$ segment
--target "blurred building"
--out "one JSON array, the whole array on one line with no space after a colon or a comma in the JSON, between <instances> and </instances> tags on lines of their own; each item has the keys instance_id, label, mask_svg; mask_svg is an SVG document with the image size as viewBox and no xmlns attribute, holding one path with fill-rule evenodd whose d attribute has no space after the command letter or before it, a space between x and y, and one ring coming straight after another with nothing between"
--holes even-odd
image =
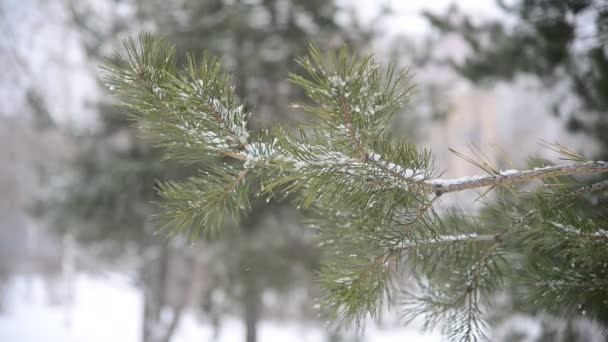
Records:
<instances>
[{"instance_id":1,"label":"blurred building","mask_svg":"<svg viewBox=\"0 0 608 342\"><path fill-rule=\"evenodd\" d=\"M594 140L582 134L574 134L566 130L564 121L552 115L548 108L551 98L556 95L545 90L546 88L533 79L522 75L510 84L504 83L493 86L483 87L475 86L459 77L447 65L430 63L416 70L415 80L420 83L423 89L429 85L436 86L439 94L435 104L430 103L432 113L428 113L422 118L429 124L422 126L419 135L422 144L433 151L437 168L444 171L442 178L457 178L474 175L483 175L484 171L450 152L450 148L481 162L485 162L501 170L526 168L530 157L541 157L559 163L559 155L546 148L547 143L558 143L586 155L593 155L596 148ZM448 35L438 40L433 48L433 58L437 60L461 59L467 54L466 45L457 37ZM471 210L476 195L469 192L460 192L443 199L449 205L457 204ZM434 103L433 98L425 97L425 101Z\"/></svg>"}]
</instances>

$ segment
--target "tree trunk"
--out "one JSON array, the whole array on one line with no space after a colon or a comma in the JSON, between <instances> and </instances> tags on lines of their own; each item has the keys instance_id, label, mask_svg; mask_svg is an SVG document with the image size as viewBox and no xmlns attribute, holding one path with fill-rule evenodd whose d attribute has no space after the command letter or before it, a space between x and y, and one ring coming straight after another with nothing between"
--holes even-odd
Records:
<instances>
[{"instance_id":1,"label":"tree trunk","mask_svg":"<svg viewBox=\"0 0 608 342\"><path fill-rule=\"evenodd\" d=\"M142 331L142 342L170 342L179 325L183 313L199 288L195 285L200 275L199 272L201 260L198 254L191 256L189 260L185 260L189 265L186 270L178 275L181 279L179 283L172 286L169 282L169 277L174 275L169 271L172 254L171 248L164 243L157 246L158 250L154 251L157 255L144 260L141 277L143 281L142 288L144 300L144 317ZM178 294L178 298L172 301L168 299L170 291ZM170 312L170 318L166 317L165 311Z\"/></svg>"},{"instance_id":2,"label":"tree trunk","mask_svg":"<svg viewBox=\"0 0 608 342\"><path fill-rule=\"evenodd\" d=\"M254 289L252 284L246 284L247 288L246 293L244 300L244 304L246 333L246 342L257 342L257 327L259 319L260 313L260 300L258 292Z\"/></svg>"},{"instance_id":3,"label":"tree trunk","mask_svg":"<svg viewBox=\"0 0 608 342\"><path fill-rule=\"evenodd\" d=\"M181 279L178 290L181 293L179 302L172 307L173 312L171 322L165 322L166 326L161 342L170 342L172 337L180 323L181 317L184 311L190 302L192 298L200 289L196 285L198 282L201 259L200 255L196 251L195 254L191 256L188 261L183 261L189 264L188 270L179 276ZM164 272L167 277L169 272ZM167 281L165 278L165 285Z\"/></svg>"},{"instance_id":4,"label":"tree trunk","mask_svg":"<svg viewBox=\"0 0 608 342\"><path fill-rule=\"evenodd\" d=\"M144 308L142 332L142 342L161 342L161 336L165 335L162 330L161 313L166 304L166 284L169 262L169 247L162 243L159 247L158 255L148 260L144 259L144 263L141 276L143 283L142 285Z\"/></svg>"}]
</instances>

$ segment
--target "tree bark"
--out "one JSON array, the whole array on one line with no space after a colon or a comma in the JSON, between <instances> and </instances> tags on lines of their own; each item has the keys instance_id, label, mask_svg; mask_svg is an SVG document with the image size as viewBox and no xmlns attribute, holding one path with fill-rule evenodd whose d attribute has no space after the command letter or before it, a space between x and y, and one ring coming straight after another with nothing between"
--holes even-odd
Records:
<instances>
[{"instance_id":1,"label":"tree bark","mask_svg":"<svg viewBox=\"0 0 608 342\"><path fill-rule=\"evenodd\" d=\"M258 291L254 289L252 284L246 284L247 288L244 300L245 321L246 333L246 342L257 342L257 327L259 319L260 313L260 300L259 296Z\"/></svg>"},{"instance_id":2,"label":"tree bark","mask_svg":"<svg viewBox=\"0 0 608 342\"><path fill-rule=\"evenodd\" d=\"M158 255L148 260L144 259L144 263L141 276L143 283L142 285L144 308L142 332L142 342L160 342L161 338L159 332L161 328L162 309L166 304L166 284L170 255L169 247L162 243L159 247Z\"/></svg>"},{"instance_id":3,"label":"tree bark","mask_svg":"<svg viewBox=\"0 0 608 342\"><path fill-rule=\"evenodd\" d=\"M189 262L189 271L182 275L180 275L181 281L179 286L180 296L179 302L172 308L173 312L171 322L167 325L161 342L170 342L181 320L182 315L197 290L201 290L195 286L199 277L200 262L201 262L199 255L195 253L195 255L191 256Z\"/></svg>"}]
</instances>

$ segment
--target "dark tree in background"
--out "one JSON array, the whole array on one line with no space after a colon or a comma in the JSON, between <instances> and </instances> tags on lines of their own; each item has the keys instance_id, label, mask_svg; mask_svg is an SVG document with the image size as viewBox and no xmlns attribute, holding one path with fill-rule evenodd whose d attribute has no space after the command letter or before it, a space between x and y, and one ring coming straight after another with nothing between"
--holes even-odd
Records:
<instances>
[{"instance_id":1,"label":"dark tree in background","mask_svg":"<svg viewBox=\"0 0 608 342\"><path fill-rule=\"evenodd\" d=\"M563 120L565 127L570 131L583 133L594 138L599 147L597 159L606 159L608 155L608 48L608 3L601 0L521 0L513 2L497 1L505 16L501 21L480 21L454 10L442 15L427 12L425 15L434 28L441 34L455 34L463 39L470 51L463 61L445 60L462 76L479 86L491 86L499 82L512 82L520 75L532 76L540 80L546 91L556 93L555 100L547 104L553 114ZM551 264L546 260L553 260L557 263L551 267L569 267L569 257L562 258L567 245L557 240L553 249L527 255L528 260L522 263L537 267L539 263ZM607 207L606 195L601 194L591 194L571 204L582 218L596 219L598 212ZM513 310L540 313L539 308L519 300L518 289L512 287ZM581 308L577 312L567 311L555 304L550 312L560 317L571 319L585 316L585 309ZM582 331L577 338L572 324L568 324L562 337L568 340L587 340ZM561 334L546 326L544 338L556 338ZM605 327L608 322L608 313L605 308L597 317ZM589 289L587 293L590 300L594 297Z\"/></svg>"},{"instance_id":2,"label":"dark tree in background","mask_svg":"<svg viewBox=\"0 0 608 342\"><path fill-rule=\"evenodd\" d=\"M501 81L512 81L519 73L538 77L549 90L565 84L565 90L552 106L553 113L563 119L568 128L574 131L583 131L595 137L601 145L600 157L608 155L608 52L606 48L608 40L608 4L601 0L522 0L514 2L496 1L507 17L514 22L496 21L477 23L471 18L457 11L444 15L425 13L432 26L443 34L453 33L462 37L470 49L470 53L463 62L448 61L461 75L479 85L488 85ZM568 96L576 97L576 104L571 106L564 105Z\"/></svg>"}]
</instances>

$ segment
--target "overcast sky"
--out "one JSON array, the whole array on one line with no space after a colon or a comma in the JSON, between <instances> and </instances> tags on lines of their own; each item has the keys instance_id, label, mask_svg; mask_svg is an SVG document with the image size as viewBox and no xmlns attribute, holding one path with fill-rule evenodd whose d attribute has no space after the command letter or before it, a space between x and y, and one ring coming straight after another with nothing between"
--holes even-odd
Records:
<instances>
[{"instance_id":1,"label":"overcast sky","mask_svg":"<svg viewBox=\"0 0 608 342\"><path fill-rule=\"evenodd\" d=\"M495 4L495 0L421 0L387 0L383 1L363 0L338 0L344 5L355 4L359 16L362 22L365 23L377 16L381 9L383 4L388 4L394 10L393 15L386 19L383 23L385 33L390 35L403 33L412 34L422 34L428 31L429 27L426 21L421 17L420 13L425 10L435 13L445 13L450 4L455 3L464 12L472 14L475 17L496 17L500 16L500 10Z\"/></svg>"}]
</instances>

